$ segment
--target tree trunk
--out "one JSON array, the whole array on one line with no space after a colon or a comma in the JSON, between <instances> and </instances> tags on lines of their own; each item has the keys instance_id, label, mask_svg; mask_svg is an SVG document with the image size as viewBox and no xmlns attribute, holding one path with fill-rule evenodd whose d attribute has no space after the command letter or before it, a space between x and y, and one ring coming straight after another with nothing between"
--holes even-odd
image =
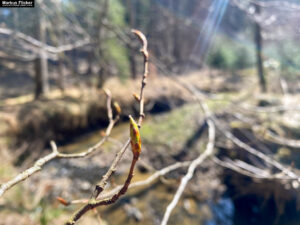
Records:
<instances>
[{"instance_id":1,"label":"tree trunk","mask_svg":"<svg viewBox=\"0 0 300 225\"><path fill-rule=\"evenodd\" d=\"M98 77L97 86L98 88L102 88L104 83L105 82L108 71L108 63L105 57L104 49L103 47L103 43L105 39L105 33L103 29L103 22L107 19L109 7L109 0L105 0L103 4L103 8L101 12L99 14L99 18L97 38L96 48L94 48L94 54L96 59L99 63L100 68L98 72Z\"/></svg>"},{"instance_id":2,"label":"tree trunk","mask_svg":"<svg viewBox=\"0 0 300 225\"><path fill-rule=\"evenodd\" d=\"M38 99L42 95L46 95L49 90L48 75L48 61L47 54L44 48L40 48L38 55L35 61L35 98ZM45 20L43 13L41 13L40 9L37 9L36 28L35 30L36 34L36 38L43 43L46 43L46 28L44 18Z\"/></svg>"},{"instance_id":3,"label":"tree trunk","mask_svg":"<svg viewBox=\"0 0 300 225\"><path fill-rule=\"evenodd\" d=\"M63 27L62 29L63 19L62 11L60 11L62 8L61 2L59 1L55 1L57 13L56 15L55 22L57 24L55 30L56 28L56 37L54 38L57 46L59 46L63 44L64 42ZM61 91L64 92L65 90L65 57L66 57L64 52L62 52L58 54L58 78L58 85Z\"/></svg>"},{"instance_id":4,"label":"tree trunk","mask_svg":"<svg viewBox=\"0 0 300 225\"><path fill-rule=\"evenodd\" d=\"M262 49L262 40L261 31L261 27L259 23L255 21L255 36L256 54L256 58L257 70L259 78L260 86L262 92L266 92L267 90L266 85L266 81L264 72L263 68ZM259 5L255 5L256 11L256 12L259 16L260 12L260 7Z\"/></svg>"},{"instance_id":5,"label":"tree trunk","mask_svg":"<svg viewBox=\"0 0 300 225\"><path fill-rule=\"evenodd\" d=\"M59 54L58 65L58 72L59 76L58 81L58 85L61 91L64 92L65 90L65 66L64 61L65 55L63 52Z\"/></svg>"},{"instance_id":6,"label":"tree trunk","mask_svg":"<svg viewBox=\"0 0 300 225\"><path fill-rule=\"evenodd\" d=\"M127 7L127 11L128 15L130 28L135 29L136 23L135 7L137 3L134 1L133 3L132 0L127 0L126 3ZM130 66L131 77L134 79L137 77L137 66L135 54L135 50L130 46L128 46L128 54Z\"/></svg>"}]
</instances>

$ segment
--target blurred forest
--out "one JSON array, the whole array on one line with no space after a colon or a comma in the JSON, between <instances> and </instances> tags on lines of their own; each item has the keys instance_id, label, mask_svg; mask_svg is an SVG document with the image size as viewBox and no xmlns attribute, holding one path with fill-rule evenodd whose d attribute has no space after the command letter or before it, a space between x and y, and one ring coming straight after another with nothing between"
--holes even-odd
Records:
<instances>
[{"instance_id":1,"label":"blurred forest","mask_svg":"<svg viewBox=\"0 0 300 225\"><path fill-rule=\"evenodd\" d=\"M107 189L96 198L112 197L125 183L132 153L127 151L129 132L129 114L134 117L140 127L142 150L131 185L125 195L110 206L101 206L82 216L77 224L154 224L253 225L266 224L292 225L300 223L300 28L300 2L295 0L60 0L35 0L35 8L0 8L0 185L0 225L64 224L80 206L86 204L98 183ZM108 180L103 179L124 147L119 159ZM131 32L132 28L140 31L147 37L147 47L142 37ZM9 182L19 175L24 177L13 184ZM149 62L146 53L148 47Z\"/></svg>"}]
</instances>

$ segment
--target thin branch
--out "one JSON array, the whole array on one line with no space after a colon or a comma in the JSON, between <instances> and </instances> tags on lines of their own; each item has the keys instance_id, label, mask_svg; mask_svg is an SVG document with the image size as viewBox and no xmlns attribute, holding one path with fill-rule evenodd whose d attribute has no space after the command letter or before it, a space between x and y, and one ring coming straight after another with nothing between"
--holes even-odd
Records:
<instances>
[{"instance_id":1,"label":"thin branch","mask_svg":"<svg viewBox=\"0 0 300 225\"><path fill-rule=\"evenodd\" d=\"M266 134L268 138L269 137L270 139L278 144L279 144L295 148L300 148L300 140L289 139L287 138L281 137L273 132L269 130L268 129Z\"/></svg>"},{"instance_id":2,"label":"thin branch","mask_svg":"<svg viewBox=\"0 0 300 225\"><path fill-rule=\"evenodd\" d=\"M101 200L96 200L99 195L105 188L107 181L110 177L115 171L118 164L129 145L130 139L125 143L122 149L118 152L112 164L109 169L103 177L98 185L96 185L95 189L89 202L77 211L70 219L65 225L72 225L76 223L76 221L80 219L85 213L92 209L102 205L107 205L116 202L121 195L125 194L127 190L133 176L133 171L134 167L139 155L133 154L133 158L128 176L123 186L119 192L109 199ZM140 111L138 124L138 128L140 128L144 117L144 89L146 85L146 80L148 73L148 57L149 57L147 49L147 40L143 33L137 30L132 30L132 32L138 37L142 44L141 52L144 58L144 72L143 74L140 95Z\"/></svg>"},{"instance_id":3,"label":"thin branch","mask_svg":"<svg viewBox=\"0 0 300 225\"><path fill-rule=\"evenodd\" d=\"M287 175L292 178L298 179L300 180L299 176L297 175L289 169L285 167L281 164L275 160L259 151L248 145L240 140L236 137L230 132L223 128L219 127L218 127L220 131L222 131L225 136L229 139L235 144L241 148L252 154L261 159L280 170Z\"/></svg>"},{"instance_id":4,"label":"thin branch","mask_svg":"<svg viewBox=\"0 0 300 225\"><path fill-rule=\"evenodd\" d=\"M142 49L140 50L143 55L144 59L144 70L141 87L139 101L140 99L140 113L138 122L138 126L140 127L143 119L145 117L144 112L144 89L146 85L147 82L148 70L149 54L147 49L148 45L146 37L139 31L133 29L132 32L133 33L137 36L142 44Z\"/></svg>"},{"instance_id":5,"label":"thin branch","mask_svg":"<svg viewBox=\"0 0 300 225\"><path fill-rule=\"evenodd\" d=\"M145 36L140 31L136 30L132 30L133 33L138 37L142 44L141 54L142 52L144 59L144 71L141 84L140 98L140 109L138 125L140 127L144 117L144 90L147 80L146 80L148 73L148 58L149 56L147 48L147 40ZM99 195L104 189L107 183L107 181L110 177L115 171L118 164L129 145L130 141L130 139L128 139L126 143L120 151L118 152L116 157L111 166L107 172L102 178L100 182L96 187L92 196L95 200Z\"/></svg>"},{"instance_id":6,"label":"thin branch","mask_svg":"<svg viewBox=\"0 0 300 225\"><path fill-rule=\"evenodd\" d=\"M160 177L165 175L177 169L189 166L191 163L191 161L187 161L185 162L178 162L169 166L166 167L156 172L147 178L146 180L138 181L129 185L129 189L138 187L142 186L146 186L151 184L152 183ZM116 193L120 190L122 186L121 185L114 188L114 189L108 192L101 196L102 198L106 198L111 196Z\"/></svg>"},{"instance_id":7,"label":"thin branch","mask_svg":"<svg viewBox=\"0 0 300 225\"><path fill-rule=\"evenodd\" d=\"M250 3L256 4L262 7L277 7L281 9L284 8L286 8L294 11L295 10L300 10L300 5L295 3L283 0L279 1L274 0L270 1L253 0L249 0Z\"/></svg>"},{"instance_id":8,"label":"thin branch","mask_svg":"<svg viewBox=\"0 0 300 225\"><path fill-rule=\"evenodd\" d=\"M115 119L110 118L109 124L106 130L106 135L97 143L93 146L89 148L85 151L80 153L69 154L61 153L57 150L57 148L56 144L52 141L50 143L52 148L52 152L44 157L36 161L34 165L30 168L22 172L15 177L9 181L1 185L0 190L0 197L8 190L17 184L27 179L34 174L41 170L44 165L50 161L56 158L81 158L85 157L98 150L108 138L114 125L119 119L119 115L117 115ZM110 92L107 96L108 115L112 113L111 104L111 97Z\"/></svg>"},{"instance_id":9,"label":"thin branch","mask_svg":"<svg viewBox=\"0 0 300 225\"><path fill-rule=\"evenodd\" d=\"M42 169L43 165L52 160L55 158L57 158L59 153L53 150L52 153L51 153L40 159L36 161L34 165L30 168L22 172L12 179L5 183L1 185L0 190L0 197L8 190L17 184L25 180L34 174Z\"/></svg>"},{"instance_id":10,"label":"thin branch","mask_svg":"<svg viewBox=\"0 0 300 225\"><path fill-rule=\"evenodd\" d=\"M228 159L228 161L222 161L216 157L212 157L212 160L217 164L228 169L230 169L234 171L243 175L257 179L274 180L298 180L298 178L292 178L288 176L284 176L284 174L283 173L271 174L267 175L266 172L260 169L262 173L258 173L253 171L253 170L250 171L248 167L252 165L247 164L249 166L243 166L243 164L245 165L246 163L245 162L237 164L233 161Z\"/></svg>"},{"instance_id":11,"label":"thin branch","mask_svg":"<svg viewBox=\"0 0 300 225\"><path fill-rule=\"evenodd\" d=\"M130 184L128 188L129 189L130 189L143 186L148 186L160 177L165 175L177 169L189 166L191 163L191 161L187 161L183 162L178 162L174 164L168 166L162 169L157 171L147 178L147 179L140 181L135 182ZM101 195L101 199L109 198L115 194L120 191L123 185L118 185L118 186L111 190ZM89 199L76 199L78 200L73 200L69 202L65 201L67 202L63 205L81 204L85 204L88 203Z\"/></svg>"},{"instance_id":12,"label":"thin branch","mask_svg":"<svg viewBox=\"0 0 300 225\"><path fill-rule=\"evenodd\" d=\"M190 164L187 174L185 175L181 181L179 188L178 188L174 197L172 201L168 206L165 212L161 225L166 225L173 210L177 204L186 186L189 181L193 176L195 169L207 158L212 155L214 147L215 135L215 127L213 122L211 119L207 119L208 128L209 136L209 140L205 151L196 159Z\"/></svg>"},{"instance_id":13,"label":"thin branch","mask_svg":"<svg viewBox=\"0 0 300 225\"><path fill-rule=\"evenodd\" d=\"M117 154L114 160L109 169L102 178L99 184L97 185L96 186L92 196L93 199L96 199L103 190L104 190L108 180L111 176L116 170L116 168L118 164L122 158L122 157L127 149L130 143L130 139L128 139L124 146L122 148Z\"/></svg>"},{"instance_id":14,"label":"thin branch","mask_svg":"<svg viewBox=\"0 0 300 225\"><path fill-rule=\"evenodd\" d=\"M48 52L53 54L57 54L63 52L72 50L76 48L81 47L85 45L90 44L90 40L88 38L81 40L74 42L76 43L64 45L57 47L51 46L44 43L30 36L20 32L8 29L9 28L0 28L0 34L10 35L14 35L14 36L31 44L36 47L41 48L42 48Z\"/></svg>"},{"instance_id":15,"label":"thin branch","mask_svg":"<svg viewBox=\"0 0 300 225\"><path fill-rule=\"evenodd\" d=\"M213 115L209 113L205 113L210 115L211 119L213 120L216 126L223 135L230 140L235 144L241 148L261 159L271 165L280 170L285 174L290 177L294 179L298 179L300 182L300 177L290 170L275 160L259 151L250 146L243 142L232 134L226 127L222 126L221 125L220 121ZM175 80L177 81L191 93L193 94L204 111L205 112L209 112L208 105L203 102L202 101L202 95L192 85L183 83L179 80Z\"/></svg>"},{"instance_id":16,"label":"thin branch","mask_svg":"<svg viewBox=\"0 0 300 225\"><path fill-rule=\"evenodd\" d=\"M257 113L280 113L286 111L300 111L300 107L298 106L290 106L282 105L276 106L262 107L258 107L247 105L240 107L239 109L243 110L247 112L251 111Z\"/></svg>"},{"instance_id":17,"label":"thin branch","mask_svg":"<svg viewBox=\"0 0 300 225\"><path fill-rule=\"evenodd\" d=\"M256 174L249 171L245 169L242 169L237 166L236 165L226 161L222 161L216 157L212 157L213 162L214 162L219 165L228 169L230 169L236 172L246 176L259 179L266 178L268 177L260 174Z\"/></svg>"},{"instance_id":18,"label":"thin branch","mask_svg":"<svg viewBox=\"0 0 300 225\"><path fill-rule=\"evenodd\" d=\"M115 203L121 196L125 194L131 181L133 177L133 173L135 165L138 160L138 156L137 158L134 154L133 157L133 158L128 175L126 180L124 184L118 193L114 195L110 198L102 200L97 200L93 198L85 205L77 211L65 225L74 225L84 214L90 210L102 205L109 205Z\"/></svg>"}]
</instances>

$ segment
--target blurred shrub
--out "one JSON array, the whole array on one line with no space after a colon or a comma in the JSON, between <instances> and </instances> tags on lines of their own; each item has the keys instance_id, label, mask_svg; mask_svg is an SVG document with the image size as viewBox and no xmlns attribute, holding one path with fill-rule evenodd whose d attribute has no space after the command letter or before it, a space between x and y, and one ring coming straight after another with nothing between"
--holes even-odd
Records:
<instances>
[{"instance_id":1,"label":"blurred shrub","mask_svg":"<svg viewBox=\"0 0 300 225\"><path fill-rule=\"evenodd\" d=\"M281 45L277 46L279 47L279 57L281 68L282 74L286 77L296 77L300 75L300 48L298 44L298 43L291 41L287 41Z\"/></svg>"},{"instance_id":2,"label":"blurred shrub","mask_svg":"<svg viewBox=\"0 0 300 225\"><path fill-rule=\"evenodd\" d=\"M222 47L214 49L209 56L208 60L208 64L213 67L215 68L222 69L228 69L233 67L234 61L234 57L235 57L233 53L228 47L224 46L222 46Z\"/></svg>"},{"instance_id":3,"label":"blurred shrub","mask_svg":"<svg viewBox=\"0 0 300 225\"><path fill-rule=\"evenodd\" d=\"M130 73L129 70L129 63L127 49L118 39L117 37L113 37L108 39L105 43L105 47L107 51L108 61L113 64L114 67L117 68L117 75L122 79L128 78ZM126 15L126 11L124 5L123 5L121 0L116 0L118 1L112 1L109 3L109 7L108 18L110 22L111 23L119 28L123 28L127 27L126 21L125 19Z\"/></svg>"},{"instance_id":4,"label":"blurred shrub","mask_svg":"<svg viewBox=\"0 0 300 225\"><path fill-rule=\"evenodd\" d=\"M221 69L231 70L240 69L244 69L250 67L254 65L254 56L253 49L251 52L251 47L240 44L222 37L222 38L217 39L216 43L214 47L209 54L207 60L208 65L214 68Z\"/></svg>"},{"instance_id":5,"label":"blurred shrub","mask_svg":"<svg viewBox=\"0 0 300 225\"><path fill-rule=\"evenodd\" d=\"M108 58L110 63L116 68L117 68L117 75L122 79L126 79L130 77L129 66L129 61L128 57L127 48L123 46L115 39L111 39L106 41L105 45L108 51L107 52Z\"/></svg>"}]
</instances>

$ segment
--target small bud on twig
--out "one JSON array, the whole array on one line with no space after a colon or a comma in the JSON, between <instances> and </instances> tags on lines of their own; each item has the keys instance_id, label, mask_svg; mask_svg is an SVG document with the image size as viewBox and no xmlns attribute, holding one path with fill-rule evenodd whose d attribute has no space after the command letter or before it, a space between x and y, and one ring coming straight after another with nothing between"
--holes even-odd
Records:
<instances>
[{"instance_id":1,"label":"small bud on twig","mask_svg":"<svg viewBox=\"0 0 300 225\"><path fill-rule=\"evenodd\" d=\"M122 110L121 109L120 104L119 106L118 102L115 101L113 104L114 107L118 115L120 115Z\"/></svg>"},{"instance_id":2,"label":"small bud on twig","mask_svg":"<svg viewBox=\"0 0 300 225\"><path fill-rule=\"evenodd\" d=\"M137 124L134 119L133 119L131 115L129 115L130 123L130 141L132 149L133 154L136 158L139 157L141 150L141 141L139 129Z\"/></svg>"},{"instance_id":3,"label":"small bud on twig","mask_svg":"<svg viewBox=\"0 0 300 225\"><path fill-rule=\"evenodd\" d=\"M102 130L101 129L100 134L103 138L104 137L106 136L106 133Z\"/></svg>"},{"instance_id":4,"label":"small bud on twig","mask_svg":"<svg viewBox=\"0 0 300 225\"><path fill-rule=\"evenodd\" d=\"M140 97L135 93L133 93L133 96L137 102L140 102Z\"/></svg>"},{"instance_id":5,"label":"small bud on twig","mask_svg":"<svg viewBox=\"0 0 300 225\"><path fill-rule=\"evenodd\" d=\"M57 197L56 199L62 204L66 206L70 205L69 204L65 199L61 197Z\"/></svg>"}]
</instances>

